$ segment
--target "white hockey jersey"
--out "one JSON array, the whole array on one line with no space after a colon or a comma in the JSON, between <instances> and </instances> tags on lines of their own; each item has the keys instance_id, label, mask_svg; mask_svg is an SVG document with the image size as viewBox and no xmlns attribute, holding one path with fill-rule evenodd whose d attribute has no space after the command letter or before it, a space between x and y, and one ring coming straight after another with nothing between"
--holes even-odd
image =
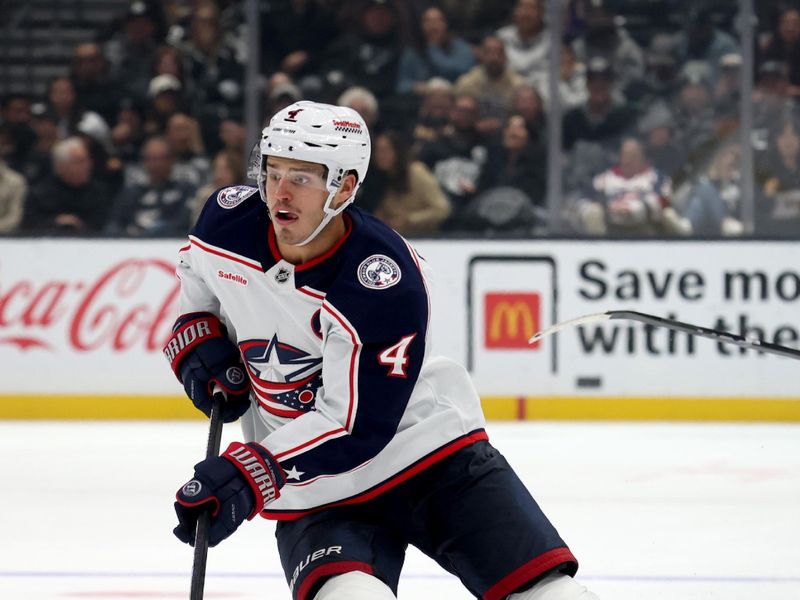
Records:
<instances>
[{"instance_id":1,"label":"white hockey jersey","mask_svg":"<svg viewBox=\"0 0 800 600\"><path fill-rule=\"evenodd\" d=\"M241 420L246 441L258 441L278 459L288 478L279 499L267 506L261 515L272 519L294 519L327 507L369 500L467 445L486 438L478 396L465 369L449 359L427 357L430 304L426 263L398 233L353 206L344 211L347 233L327 254L296 267L280 257L269 216L256 188L235 185L212 194L181 252L177 272L181 281L180 314L203 311L216 313L227 326L229 337L238 345L252 384L251 408Z\"/></svg>"}]
</instances>

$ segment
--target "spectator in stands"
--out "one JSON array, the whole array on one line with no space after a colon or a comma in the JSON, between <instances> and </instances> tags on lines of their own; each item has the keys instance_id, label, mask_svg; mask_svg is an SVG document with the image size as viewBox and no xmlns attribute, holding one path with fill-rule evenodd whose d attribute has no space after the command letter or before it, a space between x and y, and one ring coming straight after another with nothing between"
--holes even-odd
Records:
<instances>
[{"instance_id":1,"label":"spectator in stands","mask_svg":"<svg viewBox=\"0 0 800 600\"><path fill-rule=\"evenodd\" d=\"M676 138L674 127L674 119L665 102L660 102L652 105L639 121L639 132L644 142L645 154L655 168L673 181L679 178L681 171L687 168L687 149Z\"/></svg>"},{"instance_id":2,"label":"spectator in stands","mask_svg":"<svg viewBox=\"0 0 800 600\"><path fill-rule=\"evenodd\" d=\"M209 160L206 154L197 120L183 113L177 113L169 118L166 130L165 138L170 147L174 163L172 169L172 176L175 180L188 182L196 189L208 180Z\"/></svg>"},{"instance_id":3,"label":"spectator in stands","mask_svg":"<svg viewBox=\"0 0 800 600\"><path fill-rule=\"evenodd\" d=\"M145 138L144 125L144 107L132 97L128 97L121 100L115 119L115 125L111 131L111 141L114 154L124 163L138 160L141 148Z\"/></svg>"},{"instance_id":4,"label":"spectator in stands","mask_svg":"<svg viewBox=\"0 0 800 600\"><path fill-rule=\"evenodd\" d=\"M167 123L172 115L186 110L181 83L174 75L163 74L155 77L149 82L147 94L148 99L145 122L145 131L148 136L161 135L165 132Z\"/></svg>"},{"instance_id":5,"label":"spectator in stands","mask_svg":"<svg viewBox=\"0 0 800 600\"><path fill-rule=\"evenodd\" d=\"M128 94L143 100L151 77L150 70L156 51L160 34L160 17L154 4L139 0L134 0L130 5L121 30L115 33L106 44L103 52L111 66L111 74L114 79L121 82Z\"/></svg>"},{"instance_id":6,"label":"spectator in stands","mask_svg":"<svg viewBox=\"0 0 800 600\"><path fill-rule=\"evenodd\" d=\"M58 118L58 126L59 138L64 139L79 133L84 133L92 137L109 149L110 147L110 130L108 124L98 113L86 110L79 104L74 85L69 77L58 77L50 82L47 92L47 99L49 107Z\"/></svg>"},{"instance_id":7,"label":"spectator in stands","mask_svg":"<svg viewBox=\"0 0 800 600\"><path fill-rule=\"evenodd\" d=\"M262 70L267 73L278 71L286 73L299 83L302 90L304 80L311 77L318 77L325 49L333 40L338 32L335 15L331 8L333 4L322 0L294 0L279 2L260 3L261 31Z\"/></svg>"},{"instance_id":8,"label":"spectator in stands","mask_svg":"<svg viewBox=\"0 0 800 600\"><path fill-rule=\"evenodd\" d=\"M29 152L21 172L28 182L39 182L49 177L52 173L52 151L55 144L58 140L58 117L42 103L38 103L32 106L31 126L36 136L34 147Z\"/></svg>"},{"instance_id":9,"label":"spectator in stands","mask_svg":"<svg viewBox=\"0 0 800 600\"><path fill-rule=\"evenodd\" d=\"M437 140L442 136L449 122L449 116L453 106L454 98L452 83L442 78L434 78L426 82L421 104L412 135L414 141L413 146L413 154L417 154L423 144Z\"/></svg>"},{"instance_id":10,"label":"spectator in stands","mask_svg":"<svg viewBox=\"0 0 800 600\"><path fill-rule=\"evenodd\" d=\"M413 235L428 234L435 232L450 213L449 203L432 173L422 162L411 159L409 152L409 142L404 135L394 131L384 131L375 137L370 181L362 196L365 201L374 206L373 212L379 218L403 235Z\"/></svg>"},{"instance_id":11,"label":"spectator in stands","mask_svg":"<svg viewBox=\"0 0 800 600\"><path fill-rule=\"evenodd\" d=\"M512 102L511 113L522 117L527 130L529 143L540 145L544 144L546 133L546 123L544 105L542 98L537 89L533 85L523 84L515 92Z\"/></svg>"},{"instance_id":12,"label":"spectator in stands","mask_svg":"<svg viewBox=\"0 0 800 600\"><path fill-rule=\"evenodd\" d=\"M477 125L478 130L486 136L498 133L509 111L516 89L524 83L523 79L509 67L503 42L496 36L491 35L484 38L479 54L479 64L458 79L455 85L455 95L469 95L477 99L479 107L479 121Z\"/></svg>"},{"instance_id":13,"label":"spectator in stands","mask_svg":"<svg viewBox=\"0 0 800 600\"><path fill-rule=\"evenodd\" d=\"M688 152L687 157L693 168L707 164L709 158L717 144L715 128L715 107L713 101L713 93L707 74L701 71L687 71L675 103L670 109L673 116L676 141Z\"/></svg>"},{"instance_id":14,"label":"spectator in stands","mask_svg":"<svg viewBox=\"0 0 800 600\"><path fill-rule=\"evenodd\" d=\"M470 43L475 46L479 45L485 36L506 24L517 0L439 0L438 4L450 17L452 29L458 32Z\"/></svg>"},{"instance_id":15,"label":"spectator in stands","mask_svg":"<svg viewBox=\"0 0 800 600\"><path fill-rule=\"evenodd\" d=\"M100 115L106 123L113 123L118 107L123 95L123 89L120 81L114 79L110 76L108 63L99 44L91 42L78 44L73 52L70 76L77 95L77 104Z\"/></svg>"},{"instance_id":16,"label":"spectator in stands","mask_svg":"<svg viewBox=\"0 0 800 600\"><path fill-rule=\"evenodd\" d=\"M659 103L673 103L680 88L680 68L676 57L674 36L666 33L659 33L654 35L646 54L646 71L643 79L631 85L625 90L626 98L640 110L647 111L652 104Z\"/></svg>"},{"instance_id":17,"label":"spectator in stands","mask_svg":"<svg viewBox=\"0 0 800 600\"><path fill-rule=\"evenodd\" d=\"M761 51L761 62L770 61L777 61L787 65L788 71L787 75L790 86L788 90L789 94L794 97L800 96L800 8L797 4L787 3L782 8L779 15L776 28L763 45Z\"/></svg>"},{"instance_id":18,"label":"spectator in stands","mask_svg":"<svg viewBox=\"0 0 800 600\"><path fill-rule=\"evenodd\" d=\"M378 98L369 90L360 86L354 86L345 90L339 97L337 101L338 105L351 108L357 112L364 120L369 129L369 131L373 133L380 129L378 122L380 114Z\"/></svg>"},{"instance_id":19,"label":"spectator in stands","mask_svg":"<svg viewBox=\"0 0 800 600\"><path fill-rule=\"evenodd\" d=\"M667 233L688 232L688 226L669 205L671 190L670 180L647 162L642 143L634 138L627 138L622 142L619 164L599 174L593 179L592 184L578 204L577 210L581 231L590 235L635 236L653 236Z\"/></svg>"},{"instance_id":20,"label":"spectator in stands","mask_svg":"<svg viewBox=\"0 0 800 600\"><path fill-rule=\"evenodd\" d=\"M83 235L100 233L105 225L110 206L110 194L103 184L92 179L92 161L88 150L83 140L74 136L54 143L52 154L53 176L32 185L25 207L22 230L28 233L40 235Z\"/></svg>"},{"instance_id":21,"label":"spectator in stands","mask_svg":"<svg viewBox=\"0 0 800 600\"><path fill-rule=\"evenodd\" d=\"M17 172L24 173L28 160L36 142L36 134L31 125L32 119L32 105L30 97L26 94L11 93L4 96L0 102L0 124L8 128L9 142L12 146L5 157L6 165Z\"/></svg>"},{"instance_id":22,"label":"spectator in stands","mask_svg":"<svg viewBox=\"0 0 800 600\"><path fill-rule=\"evenodd\" d=\"M562 110L567 111L580 106L586 102L588 96L585 65L575 59L574 51L568 44L562 44L560 52L560 66L558 87ZM533 75L530 80L532 85L536 88L542 100L546 105L549 101L549 81L548 70L544 68Z\"/></svg>"},{"instance_id":23,"label":"spectator in stands","mask_svg":"<svg viewBox=\"0 0 800 600\"><path fill-rule=\"evenodd\" d=\"M348 25L326 50L322 68L327 85L343 89L355 85L370 89L380 102L395 93L401 53L409 40L408 23L406 14L407 6L397 0L354 0L345 5L345 21Z\"/></svg>"},{"instance_id":24,"label":"spectator in stands","mask_svg":"<svg viewBox=\"0 0 800 600\"><path fill-rule=\"evenodd\" d=\"M775 61L767 61L759 65L756 82L752 100L753 120L753 133L754 145L757 150L765 149L769 130L773 127L775 123L783 121L786 115L796 110L796 106L789 92L790 86L788 75L788 67L786 63Z\"/></svg>"},{"instance_id":25,"label":"spectator in stands","mask_svg":"<svg viewBox=\"0 0 800 600\"><path fill-rule=\"evenodd\" d=\"M284 75L282 72L274 76L271 80L277 82L269 86L267 94L267 112L269 116L274 114L297 101L303 99L302 91L286 76L285 82L277 75Z\"/></svg>"},{"instance_id":26,"label":"spectator in stands","mask_svg":"<svg viewBox=\"0 0 800 600\"><path fill-rule=\"evenodd\" d=\"M619 89L625 91L632 85L643 77L645 64L643 51L623 27L614 20L616 16L608 5L608 0L592 0L585 7L585 27L584 34L573 41L573 47L577 59L587 65L593 57L603 57L614 71Z\"/></svg>"},{"instance_id":27,"label":"spectator in stands","mask_svg":"<svg viewBox=\"0 0 800 600\"><path fill-rule=\"evenodd\" d=\"M757 154L756 160L757 179L761 182L756 199L755 230L756 234L796 239L800 238L800 127L796 119L786 118L775 123L771 129L766 150Z\"/></svg>"},{"instance_id":28,"label":"spectator in stands","mask_svg":"<svg viewBox=\"0 0 800 600\"><path fill-rule=\"evenodd\" d=\"M220 125L219 136L222 143L222 150L219 152L226 151L236 155L247 156L251 149L246 147L247 133L244 124L240 122L230 119L226 119Z\"/></svg>"},{"instance_id":29,"label":"spectator in stands","mask_svg":"<svg viewBox=\"0 0 800 600\"><path fill-rule=\"evenodd\" d=\"M715 106L719 112L738 112L740 103L740 98L742 66L742 58L740 54L736 53L730 53L722 56L719 63L717 71L717 78L713 93Z\"/></svg>"},{"instance_id":30,"label":"spectator in stands","mask_svg":"<svg viewBox=\"0 0 800 600\"><path fill-rule=\"evenodd\" d=\"M737 236L743 234L743 226L739 216L741 208L742 191L740 181L740 146L736 143L731 143L721 148L714 156L706 174L700 177L692 188L685 214L691 225L691 231L694 235L709 236Z\"/></svg>"},{"instance_id":31,"label":"spectator in stands","mask_svg":"<svg viewBox=\"0 0 800 600\"><path fill-rule=\"evenodd\" d=\"M580 139L617 150L621 136L631 129L636 119L635 111L613 95L615 76L612 68L608 61L600 56L591 60L587 67L587 84L588 96L585 104L566 112L563 119L563 135L564 147L569 151Z\"/></svg>"},{"instance_id":32,"label":"spectator in stands","mask_svg":"<svg viewBox=\"0 0 800 600\"><path fill-rule=\"evenodd\" d=\"M399 68L397 88L398 93L412 93L424 95L426 82L433 77L438 77L452 82L472 68L475 62L474 54L471 47L464 39L450 31L447 18L439 7L431 7L423 12L421 19L421 27L423 39L419 45L406 47L401 57Z\"/></svg>"},{"instance_id":33,"label":"spectator in stands","mask_svg":"<svg viewBox=\"0 0 800 600\"><path fill-rule=\"evenodd\" d=\"M449 124L443 136L437 140L424 144L420 150L419 157L433 172L442 188L448 195L455 216L465 208L467 201L472 198L477 189L477 183L488 157L488 138L477 129L478 109L477 101L471 96L463 95L456 97L450 116Z\"/></svg>"},{"instance_id":34,"label":"spectator in stands","mask_svg":"<svg viewBox=\"0 0 800 600\"><path fill-rule=\"evenodd\" d=\"M502 187L512 187L524 192L530 204L542 206L545 200L547 162L543 146L534 142L530 137L525 119L520 115L511 115L503 128L501 140L489 146L488 159L480 175L477 186L478 194Z\"/></svg>"},{"instance_id":35,"label":"spectator in stands","mask_svg":"<svg viewBox=\"0 0 800 600\"><path fill-rule=\"evenodd\" d=\"M167 141L159 137L149 138L142 148L142 163L146 176L145 181L127 184L115 201L107 230L108 234L138 237L177 237L186 235L190 225L190 213L197 188L186 181L178 181L173 178L174 157Z\"/></svg>"},{"instance_id":36,"label":"spectator in stands","mask_svg":"<svg viewBox=\"0 0 800 600\"><path fill-rule=\"evenodd\" d=\"M542 0L517 0L512 15L512 23L499 29L496 35L504 44L510 68L528 81L532 81L538 78L546 77L549 61L550 35L544 24L544 6Z\"/></svg>"},{"instance_id":37,"label":"spectator in stands","mask_svg":"<svg viewBox=\"0 0 800 600\"><path fill-rule=\"evenodd\" d=\"M226 149L217 153L212 162L212 170L211 181L198 190L193 201L190 220L191 224L196 221L206 202L213 192L221 188L228 187L243 183L245 176L245 167L244 156L240 153Z\"/></svg>"},{"instance_id":38,"label":"spectator in stands","mask_svg":"<svg viewBox=\"0 0 800 600\"><path fill-rule=\"evenodd\" d=\"M715 25L714 20L716 10L713 6L705 5L703 1L689 4L685 13L685 22L683 27L676 35L675 56L681 65L691 61L698 61L710 66L710 79L712 84L716 82L718 73L717 69L723 56L727 54L737 53L739 49L738 43L732 36Z\"/></svg>"},{"instance_id":39,"label":"spectator in stands","mask_svg":"<svg viewBox=\"0 0 800 600\"><path fill-rule=\"evenodd\" d=\"M176 78L180 84L183 95L190 97L192 96L192 84L187 75L186 59L177 47L168 45L160 45L156 50L153 60L151 73L151 77L156 77L160 75L169 75Z\"/></svg>"},{"instance_id":40,"label":"spectator in stands","mask_svg":"<svg viewBox=\"0 0 800 600\"><path fill-rule=\"evenodd\" d=\"M14 132L9 123L1 123L0 128L0 234L14 233L22 219L25 199L27 192L27 183L22 175L8 166L6 158L11 152L15 143Z\"/></svg>"},{"instance_id":41,"label":"spectator in stands","mask_svg":"<svg viewBox=\"0 0 800 600\"><path fill-rule=\"evenodd\" d=\"M215 148L219 146L217 135L220 122L226 118L240 119L243 114L243 92L241 83L244 79L244 68L238 57L236 50L223 35L218 7L212 2L201 2L192 15L189 39L181 48L188 64L188 74L192 84L192 113L201 124L201 134L206 145Z\"/></svg>"}]
</instances>

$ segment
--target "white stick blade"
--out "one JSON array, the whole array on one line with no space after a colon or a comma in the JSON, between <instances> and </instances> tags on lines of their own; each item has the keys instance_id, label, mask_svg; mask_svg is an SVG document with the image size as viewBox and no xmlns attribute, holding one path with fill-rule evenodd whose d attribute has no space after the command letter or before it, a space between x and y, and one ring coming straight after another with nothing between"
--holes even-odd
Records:
<instances>
[{"instance_id":1,"label":"white stick blade","mask_svg":"<svg viewBox=\"0 0 800 600\"><path fill-rule=\"evenodd\" d=\"M606 312L582 316L558 323L538 332L527 341L531 344L556 333L566 328L588 324L601 322L610 319L610 315Z\"/></svg>"}]
</instances>

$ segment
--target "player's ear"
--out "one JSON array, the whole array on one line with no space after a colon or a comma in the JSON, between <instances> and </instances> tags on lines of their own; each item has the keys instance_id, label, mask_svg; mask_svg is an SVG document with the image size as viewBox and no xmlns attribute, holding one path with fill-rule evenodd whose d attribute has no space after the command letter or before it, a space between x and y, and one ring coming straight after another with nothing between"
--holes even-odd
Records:
<instances>
[{"instance_id":1,"label":"player's ear","mask_svg":"<svg viewBox=\"0 0 800 600\"><path fill-rule=\"evenodd\" d=\"M348 172L343 179L332 204L332 208L336 209L343 203L349 199L355 192L357 184L357 176L352 172Z\"/></svg>"}]
</instances>

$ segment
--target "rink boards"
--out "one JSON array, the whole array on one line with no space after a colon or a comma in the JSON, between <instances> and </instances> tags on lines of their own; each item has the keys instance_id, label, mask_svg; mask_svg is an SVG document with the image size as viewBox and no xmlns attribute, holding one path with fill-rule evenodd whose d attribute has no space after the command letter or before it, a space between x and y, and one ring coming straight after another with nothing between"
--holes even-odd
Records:
<instances>
[{"instance_id":1,"label":"rink boards","mask_svg":"<svg viewBox=\"0 0 800 600\"><path fill-rule=\"evenodd\" d=\"M432 296L434 324L430 334L434 353L449 355L469 368L490 419L655 419L800 421L800 362L621 321L572 328L532 346L526 340L540 328L581 315L617 309L638 310L796 347L800 346L800 244L793 242L726 241L722 242L504 241L417 240L413 243L437 273ZM0 418L180 418L196 416L159 352L176 314L177 280L173 272L180 240L138 241L41 240L0 240Z\"/></svg>"}]
</instances>

